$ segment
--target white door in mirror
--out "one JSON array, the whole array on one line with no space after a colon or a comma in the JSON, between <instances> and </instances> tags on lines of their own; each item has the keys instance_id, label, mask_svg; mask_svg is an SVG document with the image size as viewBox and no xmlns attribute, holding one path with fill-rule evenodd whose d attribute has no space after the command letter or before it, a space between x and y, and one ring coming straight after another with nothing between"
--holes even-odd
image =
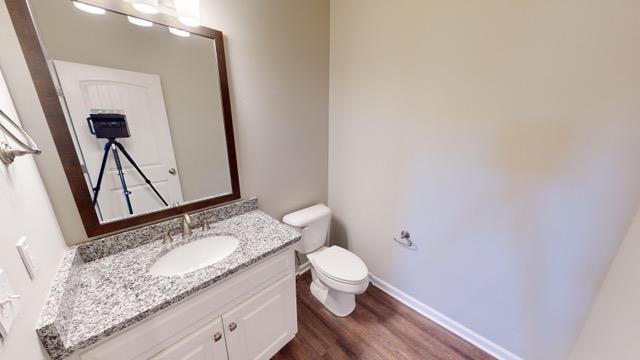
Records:
<instances>
[{"instance_id":1,"label":"white door in mirror","mask_svg":"<svg viewBox=\"0 0 640 360\"><path fill-rule=\"evenodd\" d=\"M213 236L206 238L196 240L174 249L160 258L150 267L149 272L154 275L169 276L174 276L189 273L217 263L233 253L240 243L236 238L229 236Z\"/></svg>"},{"instance_id":2,"label":"white door in mirror","mask_svg":"<svg viewBox=\"0 0 640 360\"><path fill-rule=\"evenodd\" d=\"M6 272L0 268L0 335L3 339L7 337L20 308L20 296L14 292L9 281Z\"/></svg>"},{"instance_id":3,"label":"white door in mirror","mask_svg":"<svg viewBox=\"0 0 640 360\"><path fill-rule=\"evenodd\" d=\"M117 110L126 114L130 137L117 139L169 204L184 202L176 158L172 141L160 77L158 75L62 61L54 61L72 121L72 129L83 160L86 166L86 175L92 187L97 185L106 139L97 139L89 130L87 119L88 115L96 110L111 112ZM109 154L105 174L98 199L99 216L104 222L129 216L121 184L113 154ZM164 205L145 180L134 168L122 153L120 158L133 209L133 215L164 209ZM175 175L167 169L176 169Z\"/></svg>"}]
</instances>

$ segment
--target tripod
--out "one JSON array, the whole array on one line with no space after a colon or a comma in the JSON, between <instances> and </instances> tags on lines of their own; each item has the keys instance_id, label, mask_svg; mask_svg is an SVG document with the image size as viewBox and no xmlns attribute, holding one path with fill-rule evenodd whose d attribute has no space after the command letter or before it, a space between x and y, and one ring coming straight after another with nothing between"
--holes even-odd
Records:
<instances>
[{"instance_id":1,"label":"tripod","mask_svg":"<svg viewBox=\"0 0 640 360\"><path fill-rule=\"evenodd\" d=\"M129 162L137 171L159 198L166 207L168 204L132 158L121 143L118 142L115 137L110 137L104 147L104 154L102 160L96 187L93 188L93 205L96 206L99 192L100 190L106 164L110 148L112 151L117 171L128 208L129 214L133 214L133 211L130 196L131 192L128 190L118 151L118 148Z\"/></svg>"}]
</instances>

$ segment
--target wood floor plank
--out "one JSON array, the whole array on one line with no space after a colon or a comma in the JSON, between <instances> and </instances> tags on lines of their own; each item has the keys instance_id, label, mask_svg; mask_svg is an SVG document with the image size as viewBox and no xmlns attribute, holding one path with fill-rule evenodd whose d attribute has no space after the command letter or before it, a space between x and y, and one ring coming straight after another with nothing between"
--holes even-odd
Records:
<instances>
[{"instance_id":1,"label":"wood floor plank","mask_svg":"<svg viewBox=\"0 0 640 360\"><path fill-rule=\"evenodd\" d=\"M405 305L401 303L375 286L370 286L366 293L384 306L377 308L381 311L386 307L390 308L391 310L404 316L421 329L423 333L428 333L432 339L437 341L447 346L464 358L467 359L490 360L494 358L485 352L449 331Z\"/></svg>"},{"instance_id":2,"label":"wood floor plank","mask_svg":"<svg viewBox=\"0 0 640 360\"><path fill-rule=\"evenodd\" d=\"M394 341L404 345L411 349L409 353L412 354L411 358L415 358L421 356L430 356L435 358L441 353L440 349L448 344L442 343L433 337L425 337L423 329L409 319L391 309L386 307L368 294L363 294L359 299L358 305L369 310L374 313L378 322L390 332L396 334Z\"/></svg>"},{"instance_id":3,"label":"wood floor plank","mask_svg":"<svg viewBox=\"0 0 640 360\"><path fill-rule=\"evenodd\" d=\"M350 316L343 318L336 317L320 304L310 293L309 286L311 279L308 272L297 279L298 335L272 359L281 360L340 360L355 359L378 360L412 360L416 359L435 360L489 360L494 358L481 350L399 302L374 286L369 286L367 292L357 297L357 308Z\"/></svg>"}]
</instances>

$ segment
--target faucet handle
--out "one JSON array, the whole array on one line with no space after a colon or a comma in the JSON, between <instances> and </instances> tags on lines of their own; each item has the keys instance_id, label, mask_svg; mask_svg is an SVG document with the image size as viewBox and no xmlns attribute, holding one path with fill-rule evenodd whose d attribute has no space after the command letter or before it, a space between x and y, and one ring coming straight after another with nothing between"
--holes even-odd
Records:
<instances>
[{"instance_id":1,"label":"faucet handle","mask_svg":"<svg viewBox=\"0 0 640 360\"><path fill-rule=\"evenodd\" d=\"M209 223L206 219L203 220L202 229L204 231L209 231L211 229Z\"/></svg>"},{"instance_id":2,"label":"faucet handle","mask_svg":"<svg viewBox=\"0 0 640 360\"><path fill-rule=\"evenodd\" d=\"M185 213L182 218L182 234L183 238L191 235L192 233L192 220L189 214Z\"/></svg>"},{"instance_id":3,"label":"faucet handle","mask_svg":"<svg viewBox=\"0 0 640 360\"><path fill-rule=\"evenodd\" d=\"M168 231L164 234L163 239L163 244L172 244L174 241L173 237L171 236L170 231Z\"/></svg>"}]
</instances>

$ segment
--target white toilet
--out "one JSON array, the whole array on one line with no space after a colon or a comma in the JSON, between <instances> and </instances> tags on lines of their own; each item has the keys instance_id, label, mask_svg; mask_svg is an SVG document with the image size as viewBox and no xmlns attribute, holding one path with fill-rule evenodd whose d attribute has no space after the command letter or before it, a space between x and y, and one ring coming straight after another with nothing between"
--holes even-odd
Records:
<instances>
[{"instance_id":1,"label":"white toilet","mask_svg":"<svg viewBox=\"0 0 640 360\"><path fill-rule=\"evenodd\" d=\"M323 204L318 204L292 213L284 216L283 222L299 229L303 235L296 251L306 254L311 264L312 280L310 288L315 298L334 314L340 317L345 317L355 310L355 295L363 293L368 286L369 282L368 270L364 262L355 254L343 248L336 246L326 247L325 245L329 230L331 218L331 210Z\"/></svg>"}]
</instances>

